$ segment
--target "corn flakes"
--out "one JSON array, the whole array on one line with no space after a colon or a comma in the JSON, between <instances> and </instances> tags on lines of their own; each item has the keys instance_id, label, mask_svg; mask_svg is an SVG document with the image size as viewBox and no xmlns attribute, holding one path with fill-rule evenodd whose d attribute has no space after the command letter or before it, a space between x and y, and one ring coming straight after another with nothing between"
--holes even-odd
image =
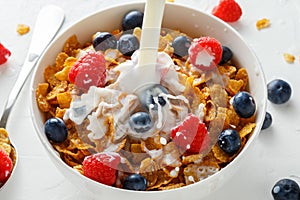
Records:
<instances>
[{"instance_id":1,"label":"corn flakes","mask_svg":"<svg viewBox=\"0 0 300 200\"><path fill-rule=\"evenodd\" d=\"M103 118L103 123L106 127L106 131L100 139L90 139L91 132L87 129L90 120L86 118L79 126L70 120L66 120L68 131L68 139L62 143L51 143L65 163L83 175L82 161L86 156L103 151L115 151L123 158L118 167L116 186L122 188L122 182L127 175L138 172L147 179L147 190L169 190L185 186L202 180L221 170L239 154L228 155L215 143L220 132L225 129L232 128L239 131L242 142L242 149L255 127L255 116L248 119L240 118L230 104L230 100L238 91L248 91L248 74L246 69L242 67L237 67L230 63L218 66L218 72L222 77L219 81L213 72L203 73L193 69L188 59L184 58L179 58L173 55L174 49L170 44L178 35L186 35L177 30L173 31L162 30L160 41L159 51L164 51L170 56L176 65L179 81L184 87L182 94L187 100L191 111L199 116L207 125L211 141L210 148L205 152L190 154L185 152L176 146L166 131L157 131L150 137L139 139L123 135L118 132L114 124L114 117L110 115L104 115L115 109L122 109L126 94L120 96L116 104L99 112L95 118ZM76 61L78 52L93 48L88 43L81 45L78 41L76 35L72 35L65 43L61 51L57 56L54 64L46 67L44 73L45 83L40 83L36 89L36 99L40 110L48 116L63 118L72 101L80 98L82 91L71 84L68 78L68 73ZM128 59L116 49L109 49L104 52L107 69L113 69ZM107 85L113 84L118 73L114 74L108 74ZM135 28L133 34L140 40L141 28ZM171 110L177 115L184 111L175 106ZM117 37L123 33L119 29L112 32ZM0 144L4 137L0 133ZM126 129L126 135L131 131Z\"/></svg>"},{"instance_id":2,"label":"corn flakes","mask_svg":"<svg viewBox=\"0 0 300 200\"><path fill-rule=\"evenodd\" d=\"M247 136L247 135L251 133L256 126L256 124L254 123L248 123L250 124L245 125L239 132L241 138L243 138Z\"/></svg>"},{"instance_id":3,"label":"corn flakes","mask_svg":"<svg viewBox=\"0 0 300 200\"><path fill-rule=\"evenodd\" d=\"M30 30L30 27L28 25L22 24L18 24L17 28L17 32L21 35L27 34Z\"/></svg>"},{"instance_id":4,"label":"corn flakes","mask_svg":"<svg viewBox=\"0 0 300 200\"><path fill-rule=\"evenodd\" d=\"M65 52L60 52L57 56L55 62L56 69L59 71L63 69L65 60L69 57Z\"/></svg>"},{"instance_id":5,"label":"corn flakes","mask_svg":"<svg viewBox=\"0 0 300 200\"><path fill-rule=\"evenodd\" d=\"M0 128L0 149L1 149L8 154L11 159L13 164L14 167L16 163L16 155L17 157L15 149L10 142L8 133L4 128Z\"/></svg>"},{"instance_id":6,"label":"corn flakes","mask_svg":"<svg viewBox=\"0 0 300 200\"><path fill-rule=\"evenodd\" d=\"M69 72L71 68L77 60L77 59L73 57L69 57L65 59L62 65L59 65L61 66L56 68L59 70L59 71L54 74L55 78L59 80L60 81L67 81L69 80L68 77Z\"/></svg>"},{"instance_id":7,"label":"corn flakes","mask_svg":"<svg viewBox=\"0 0 300 200\"><path fill-rule=\"evenodd\" d=\"M289 53L284 53L283 56L286 62L290 64L294 63L295 59L295 56Z\"/></svg>"},{"instance_id":8,"label":"corn flakes","mask_svg":"<svg viewBox=\"0 0 300 200\"><path fill-rule=\"evenodd\" d=\"M263 18L261 19L256 22L256 26L257 30L260 30L266 28L270 26L270 20L266 18Z\"/></svg>"}]
</instances>

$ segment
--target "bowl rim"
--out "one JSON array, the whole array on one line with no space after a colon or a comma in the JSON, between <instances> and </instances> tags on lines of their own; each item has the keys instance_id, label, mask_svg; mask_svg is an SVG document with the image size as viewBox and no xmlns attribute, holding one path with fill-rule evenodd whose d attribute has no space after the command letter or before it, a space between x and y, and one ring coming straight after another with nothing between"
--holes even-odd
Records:
<instances>
[{"instance_id":1,"label":"bowl rim","mask_svg":"<svg viewBox=\"0 0 300 200\"><path fill-rule=\"evenodd\" d=\"M129 193L140 193L144 195L156 193L160 194L172 192L177 191L183 191L189 188L196 187L200 185L204 185L212 179L214 179L221 173L228 171L229 168L233 167L238 164L243 157L242 155L246 153L250 146L253 146L254 141L258 136L262 126L266 110L267 100L266 84L263 85L263 95L264 99L260 99L260 118L255 120L257 121L256 126L247 142L243 148L235 158L223 168L219 171L212 175L198 182L178 188L170 190L156 191L136 191L126 190L119 188L105 185L92 180L82 175L64 162L48 141L45 141L40 132L40 128L35 120L35 107L37 107L35 96L35 88L32 86L35 86L34 82L38 68L41 64L42 60L60 38L61 38L66 34L68 30L73 29L78 23L82 23L87 20L94 17L100 13L109 10L124 6L129 6L131 7L144 5L146 2L131 2L127 3L119 3L103 8L86 15L75 21L60 31L57 35L48 46L40 57L37 63L31 78L30 86L32 87L32 93L30 96L31 103L30 104L30 111L33 125L38 136L39 140L47 151L51 155L51 159L55 159L59 165L84 181L86 181L98 187L102 187L114 191L119 191ZM240 39L243 44L247 47L253 58L257 66L257 72L260 76L263 83L266 83L266 79L260 62L257 56L253 50L250 46L244 39L239 32L235 29L229 24L216 17L211 14L201 10L197 10L197 9L189 5L185 5L178 3L171 3L167 2L165 6L176 7L183 7L187 9L191 10L202 15L207 15L218 23L230 30L234 35ZM60 172L63 170L59 170Z\"/></svg>"}]
</instances>

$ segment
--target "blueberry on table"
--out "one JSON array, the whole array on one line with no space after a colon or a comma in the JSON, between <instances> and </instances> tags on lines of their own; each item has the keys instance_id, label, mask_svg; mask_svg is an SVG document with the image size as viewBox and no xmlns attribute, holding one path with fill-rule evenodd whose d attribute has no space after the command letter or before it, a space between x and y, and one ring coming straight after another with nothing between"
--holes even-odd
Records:
<instances>
[{"instance_id":1,"label":"blueberry on table","mask_svg":"<svg viewBox=\"0 0 300 200\"><path fill-rule=\"evenodd\" d=\"M139 97L140 97L141 104L147 109L149 109L151 105L154 106L150 109L157 110L158 108L158 106L154 98L157 98L157 101L160 106L164 107L166 103L165 99L159 94L165 93L163 94L168 94L168 90L166 88L159 84L155 84L155 85L145 89L141 92Z\"/></svg>"},{"instance_id":2,"label":"blueberry on table","mask_svg":"<svg viewBox=\"0 0 300 200\"><path fill-rule=\"evenodd\" d=\"M151 118L149 114L145 112L137 112L130 116L129 121L130 127L138 133L143 133L149 130L153 127L153 123Z\"/></svg>"},{"instance_id":3,"label":"blueberry on table","mask_svg":"<svg viewBox=\"0 0 300 200\"><path fill-rule=\"evenodd\" d=\"M123 31L125 31L133 29L137 27L142 27L144 14L140 11L136 10L133 10L125 14L122 20L122 27Z\"/></svg>"},{"instance_id":4,"label":"blueberry on table","mask_svg":"<svg viewBox=\"0 0 300 200\"><path fill-rule=\"evenodd\" d=\"M292 92L291 86L286 81L279 79L275 79L273 80L267 84L267 88L268 96L269 101L270 101L275 104L282 104L286 102L290 99Z\"/></svg>"},{"instance_id":5,"label":"blueberry on table","mask_svg":"<svg viewBox=\"0 0 300 200\"><path fill-rule=\"evenodd\" d=\"M226 46L222 46L222 53L221 62L220 60L219 64L224 64L231 60L232 56L233 58L233 53L230 48Z\"/></svg>"},{"instance_id":6,"label":"blueberry on table","mask_svg":"<svg viewBox=\"0 0 300 200\"><path fill-rule=\"evenodd\" d=\"M145 191L147 187L147 180L142 176L138 174L133 174L126 177L123 183L123 189L133 190L138 191Z\"/></svg>"},{"instance_id":7,"label":"blueberry on table","mask_svg":"<svg viewBox=\"0 0 300 200\"><path fill-rule=\"evenodd\" d=\"M271 126L273 119L272 121L272 117L270 113L268 112L266 112L265 118L263 123L262 130L269 128Z\"/></svg>"},{"instance_id":8,"label":"blueberry on table","mask_svg":"<svg viewBox=\"0 0 300 200\"><path fill-rule=\"evenodd\" d=\"M122 54L126 56L131 56L138 48L139 50L139 42L137 38L134 35L130 34L124 34L119 38L118 45L118 49Z\"/></svg>"},{"instance_id":9,"label":"blueberry on table","mask_svg":"<svg viewBox=\"0 0 300 200\"><path fill-rule=\"evenodd\" d=\"M93 46L96 51L101 51L105 52L108 49L116 49L117 47L117 40L114 35L110 34L112 33L104 32L100 32L96 34L93 40Z\"/></svg>"},{"instance_id":10,"label":"blueberry on table","mask_svg":"<svg viewBox=\"0 0 300 200\"><path fill-rule=\"evenodd\" d=\"M247 92L243 91L238 93L233 97L232 105L235 111L240 117L245 118L249 118L254 115L254 114L256 110L256 104L253 97Z\"/></svg>"},{"instance_id":11,"label":"blueberry on table","mask_svg":"<svg viewBox=\"0 0 300 200\"><path fill-rule=\"evenodd\" d=\"M221 132L218 138L218 144L219 146L224 152L229 154L232 155L238 152L241 146L241 139L239 134L236 130L230 129L226 129Z\"/></svg>"},{"instance_id":12,"label":"blueberry on table","mask_svg":"<svg viewBox=\"0 0 300 200\"><path fill-rule=\"evenodd\" d=\"M299 186L295 181L290 179L285 178L280 180L273 186L272 191L273 192L271 192L274 199L275 200L299 200L300 198L300 191Z\"/></svg>"},{"instance_id":13,"label":"blueberry on table","mask_svg":"<svg viewBox=\"0 0 300 200\"><path fill-rule=\"evenodd\" d=\"M68 131L66 126L63 120L59 118L50 118L45 122L44 129L46 135L48 139L56 143L60 143L64 142L67 138L68 134Z\"/></svg>"},{"instance_id":14,"label":"blueberry on table","mask_svg":"<svg viewBox=\"0 0 300 200\"><path fill-rule=\"evenodd\" d=\"M172 43L172 47L174 48L174 54L179 57L183 57L187 55L188 55L188 50L191 45L191 41L188 37L184 36L179 36L175 38Z\"/></svg>"}]
</instances>

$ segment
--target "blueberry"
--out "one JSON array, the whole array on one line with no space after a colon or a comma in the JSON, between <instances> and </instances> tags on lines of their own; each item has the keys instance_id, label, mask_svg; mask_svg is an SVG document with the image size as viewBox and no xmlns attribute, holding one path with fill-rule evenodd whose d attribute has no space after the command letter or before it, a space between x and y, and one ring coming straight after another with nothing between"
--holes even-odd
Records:
<instances>
[{"instance_id":1,"label":"blueberry","mask_svg":"<svg viewBox=\"0 0 300 200\"><path fill-rule=\"evenodd\" d=\"M275 79L267 84L268 99L273 103L276 104L282 104L286 102L290 99L292 91L291 87L286 81L279 79Z\"/></svg>"},{"instance_id":2,"label":"blueberry","mask_svg":"<svg viewBox=\"0 0 300 200\"><path fill-rule=\"evenodd\" d=\"M157 110L158 108L158 106L155 102L154 98L158 97L158 102L160 105L161 106L165 106L166 102L163 97L159 96L159 94L163 93L168 94L168 92L166 88L159 84L157 84L155 85L150 87L143 90L140 94L140 100L142 105L147 109L149 109L150 105L151 105L155 106L151 109Z\"/></svg>"},{"instance_id":3,"label":"blueberry","mask_svg":"<svg viewBox=\"0 0 300 200\"><path fill-rule=\"evenodd\" d=\"M256 109L256 104L253 97L247 92L243 91L238 93L233 97L233 101L232 104L235 111L240 117L245 118L250 118L255 113Z\"/></svg>"},{"instance_id":4,"label":"blueberry","mask_svg":"<svg viewBox=\"0 0 300 200\"><path fill-rule=\"evenodd\" d=\"M265 118L263 123L262 130L266 129L270 127L272 123L272 117L270 113L268 112L266 112Z\"/></svg>"},{"instance_id":5,"label":"blueberry","mask_svg":"<svg viewBox=\"0 0 300 200\"><path fill-rule=\"evenodd\" d=\"M231 50L231 49L226 46L222 46L222 53L221 62L220 60L219 64L224 64L231 60L232 56L233 58L233 54Z\"/></svg>"},{"instance_id":6,"label":"blueberry","mask_svg":"<svg viewBox=\"0 0 300 200\"><path fill-rule=\"evenodd\" d=\"M44 130L46 135L48 139L56 143L60 143L64 142L67 138L68 134L68 131L66 126L63 120L59 118L49 118L45 123Z\"/></svg>"},{"instance_id":7,"label":"blueberry","mask_svg":"<svg viewBox=\"0 0 300 200\"><path fill-rule=\"evenodd\" d=\"M117 47L117 39L111 33L105 32L100 32L96 34L93 41L93 46L96 51L103 51L103 52L107 50L108 49L116 49Z\"/></svg>"},{"instance_id":8,"label":"blueberry","mask_svg":"<svg viewBox=\"0 0 300 200\"><path fill-rule=\"evenodd\" d=\"M125 31L133 29L137 27L140 27L141 29L143 22L143 18L144 14L140 11L136 10L134 10L125 14L122 20L122 27L123 31Z\"/></svg>"},{"instance_id":9,"label":"blueberry","mask_svg":"<svg viewBox=\"0 0 300 200\"><path fill-rule=\"evenodd\" d=\"M188 50L191 45L191 41L188 37L184 36L179 36L175 38L172 43L172 47L174 48L174 54L179 57L183 57L187 55L188 55Z\"/></svg>"},{"instance_id":10,"label":"blueberry","mask_svg":"<svg viewBox=\"0 0 300 200\"><path fill-rule=\"evenodd\" d=\"M299 185L294 181L290 179L285 178L280 180L273 186L272 191L272 195L274 199L275 200L299 200L300 198L300 192Z\"/></svg>"},{"instance_id":11,"label":"blueberry","mask_svg":"<svg viewBox=\"0 0 300 200\"><path fill-rule=\"evenodd\" d=\"M142 133L147 131L151 129L153 125L153 123L149 114L145 112L137 112L130 116L129 121L130 127L138 133Z\"/></svg>"},{"instance_id":12,"label":"blueberry","mask_svg":"<svg viewBox=\"0 0 300 200\"><path fill-rule=\"evenodd\" d=\"M226 129L221 132L218 138L218 144L221 149L225 152L231 155L237 153L241 146L241 139L239 134L236 130L230 129Z\"/></svg>"},{"instance_id":13,"label":"blueberry","mask_svg":"<svg viewBox=\"0 0 300 200\"><path fill-rule=\"evenodd\" d=\"M138 174L133 174L126 177L123 183L123 189L133 190L138 191L145 191L147 187L147 180L142 176Z\"/></svg>"},{"instance_id":14,"label":"blueberry","mask_svg":"<svg viewBox=\"0 0 300 200\"><path fill-rule=\"evenodd\" d=\"M138 48L139 50L139 42L137 38L134 35L130 34L125 34L121 36L118 42L118 49L122 54L126 56L131 56Z\"/></svg>"}]
</instances>

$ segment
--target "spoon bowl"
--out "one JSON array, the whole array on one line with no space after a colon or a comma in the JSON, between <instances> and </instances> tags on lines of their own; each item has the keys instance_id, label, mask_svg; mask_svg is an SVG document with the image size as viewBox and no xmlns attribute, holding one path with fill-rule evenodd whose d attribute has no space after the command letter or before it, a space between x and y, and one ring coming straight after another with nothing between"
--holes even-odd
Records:
<instances>
[{"instance_id":1,"label":"spoon bowl","mask_svg":"<svg viewBox=\"0 0 300 200\"><path fill-rule=\"evenodd\" d=\"M18 161L18 153L16 147L13 142L9 139L8 134L6 130L2 128L0 128L0 149L4 150L9 156L12 162L12 170L8 178L3 184L2 187L0 183L0 193L7 187L13 178L16 170L15 171Z\"/></svg>"}]
</instances>

